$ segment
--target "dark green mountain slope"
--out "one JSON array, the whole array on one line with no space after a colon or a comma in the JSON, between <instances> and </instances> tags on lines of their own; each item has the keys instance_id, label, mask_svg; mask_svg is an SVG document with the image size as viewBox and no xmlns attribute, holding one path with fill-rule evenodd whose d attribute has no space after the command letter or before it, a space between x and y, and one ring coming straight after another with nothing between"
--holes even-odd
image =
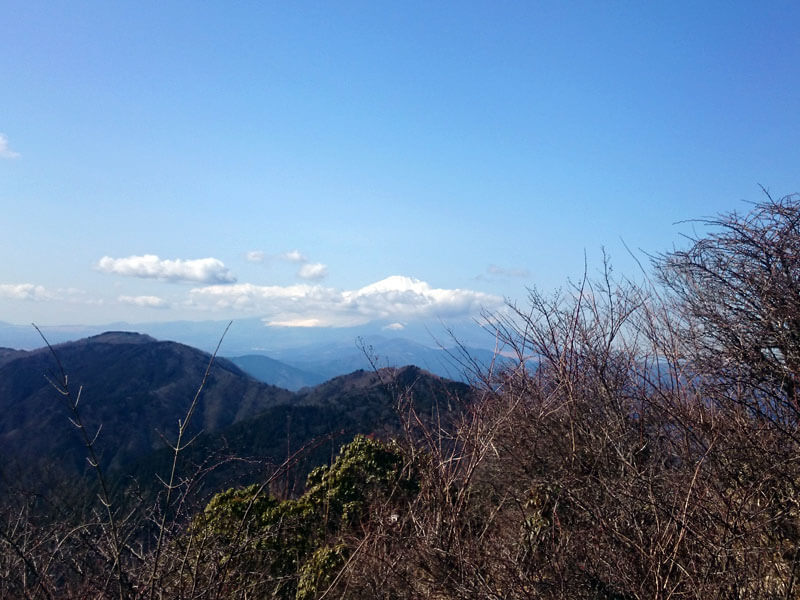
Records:
<instances>
[{"instance_id":1,"label":"dark green mountain slope","mask_svg":"<svg viewBox=\"0 0 800 600\"><path fill-rule=\"evenodd\" d=\"M396 368L383 368L378 371L358 370L348 375L336 377L320 385L298 393L297 404L330 407L344 413L351 414L358 420L364 419L370 422L392 424L397 418L398 402L410 401L418 412L427 415L445 414L451 412L456 405L467 400L471 390L468 385L442 378L413 365Z\"/></svg>"},{"instance_id":2,"label":"dark green mountain slope","mask_svg":"<svg viewBox=\"0 0 800 600\"><path fill-rule=\"evenodd\" d=\"M382 369L377 372L360 370L298 393L291 404L273 406L251 419L243 420L217 432L201 435L187 450L183 457L186 474L192 473L211 456L220 461L228 457L238 457L206 476L205 485L211 490L261 480L288 457L309 445L312 449L302 454L281 482L290 490L298 491L310 469L329 461L341 445L351 440L355 434L377 434L381 437L398 433L407 410L413 406L422 419L435 427L437 423L445 421L472 398L473 390L467 385L447 380L413 366L396 369ZM167 450L161 450L140 461L135 470L135 477L140 483L152 480L156 473L163 475L170 463L171 455Z\"/></svg>"},{"instance_id":3,"label":"dark green mountain slope","mask_svg":"<svg viewBox=\"0 0 800 600\"><path fill-rule=\"evenodd\" d=\"M181 344L157 341L150 337L132 333L110 332L97 336L56 346L55 350L69 377L70 390L75 395L82 386L80 412L91 436L103 424L97 442L102 464L113 469L121 467L163 445L162 435L173 438L179 419L183 419L201 381L210 357L206 353ZM0 453L11 459L33 462L58 460L62 467L83 469L85 454L62 398L47 380L47 376L55 378L57 371L55 360L47 348L19 354L1 353L0 364ZM257 382L225 359L217 359L190 425L191 433L217 431L261 412L267 408L290 400L291 392Z\"/></svg>"}]
</instances>

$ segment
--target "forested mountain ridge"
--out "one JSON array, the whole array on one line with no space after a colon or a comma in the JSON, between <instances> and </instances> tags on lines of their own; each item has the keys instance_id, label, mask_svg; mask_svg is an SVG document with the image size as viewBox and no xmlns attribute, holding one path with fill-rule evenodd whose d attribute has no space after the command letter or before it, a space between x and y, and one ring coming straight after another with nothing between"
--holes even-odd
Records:
<instances>
[{"instance_id":1,"label":"forested mountain ridge","mask_svg":"<svg viewBox=\"0 0 800 600\"><path fill-rule=\"evenodd\" d=\"M102 451L101 461L104 467L118 468L164 444L163 436L170 437L185 414L211 358L208 354L178 343L157 341L150 337L128 332L110 332L76 341L28 352L5 352L0 356L0 449L5 455L19 459L59 457L63 464L82 468L85 461L80 441L68 420L71 416L64 404L65 398L53 386L60 378L56 355L67 374L72 402L80 395L79 411L91 436L100 429L96 444ZM289 401L291 392L255 381L227 360L217 359L208 379L189 432L215 431L257 414L270 406Z\"/></svg>"},{"instance_id":2,"label":"forested mountain ridge","mask_svg":"<svg viewBox=\"0 0 800 600\"><path fill-rule=\"evenodd\" d=\"M465 384L444 379L413 366L399 368L384 368L377 371L359 371L337 377L321 385L302 390L293 396L290 402L272 406L258 414L217 431L203 433L186 450L182 459L187 472L197 468L211 457L220 464L205 479L205 488L216 489L236 483L240 484L258 480L266 473L297 454L282 485L293 493L302 491L306 476L311 469L330 462L339 447L358 434L373 435L383 439L402 436L403 420L411 407L422 421L432 426L446 423L458 415L474 398L475 390ZM144 457L131 468L136 481L150 481L155 473L163 474L170 462L171 452L166 447Z\"/></svg>"}]
</instances>

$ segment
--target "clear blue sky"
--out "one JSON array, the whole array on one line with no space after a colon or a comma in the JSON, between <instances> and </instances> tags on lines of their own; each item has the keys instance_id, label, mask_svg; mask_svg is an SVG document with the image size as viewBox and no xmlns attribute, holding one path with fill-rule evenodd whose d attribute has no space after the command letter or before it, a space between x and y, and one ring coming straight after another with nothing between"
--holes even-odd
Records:
<instances>
[{"instance_id":1,"label":"clear blue sky","mask_svg":"<svg viewBox=\"0 0 800 600\"><path fill-rule=\"evenodd\" d=\"M618 271L636 273L622 243L654 253L680 243L681 220L746 207L741 200L760 200L759 183L779 196L800 190L800 5L795 2L107 2L22 2L0 1L3 35L0 56L0 253L0 321L44 324L261 317L269 324L352 325L376 319L401 325L438 316L467 317L481 306L494 307L505 297L524 301L527 285L550 289L582 273L584 250L595 268L605 245Z\"/></svg>"}]
</instances>

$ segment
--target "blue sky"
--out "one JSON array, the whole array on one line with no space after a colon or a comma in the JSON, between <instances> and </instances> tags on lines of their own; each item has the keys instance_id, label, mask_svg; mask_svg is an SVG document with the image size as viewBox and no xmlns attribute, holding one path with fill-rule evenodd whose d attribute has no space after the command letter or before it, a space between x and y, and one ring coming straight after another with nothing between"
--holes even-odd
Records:
<instances>
[{"instance_id":1,"label":"blue sky","mask_svg":"<svg viewBox=\"0 0 800 600\"><path fill-rule=\"evenodd\" d=\"M0 2L4 28L0 57L0 253L0 321L49 324L260 317L270 325L351 326L375 320L396 327L437 317L468 318L482 307L497 308L505 297L524 302L529 285L549 290L582 273L585 251L591 270L598 267L605 246L618 272L637 275L623 244L655 253L670 248L692 227L674 222L736 209L761 198L758 183L778 196L800 191L800 5L788 2L513 2L319 2Z\"/></svg>"}]
</instances>

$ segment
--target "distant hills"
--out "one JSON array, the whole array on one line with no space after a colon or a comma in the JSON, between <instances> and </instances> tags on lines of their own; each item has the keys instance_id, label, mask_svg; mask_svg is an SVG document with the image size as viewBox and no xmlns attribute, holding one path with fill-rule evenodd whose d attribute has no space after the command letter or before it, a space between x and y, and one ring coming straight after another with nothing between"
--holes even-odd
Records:
<instances>
[{"instance_id":1,"label":"distant hills","mask_svg":"<svg viewBox=\"0 0 800 600\"><path fill-rule=\"evenodd\" d=\"M297 374L298 380L309 385L361 369L370 370L376 368L415 365L439 376L454 380L466 381L475 374L471 370L477 367L482 372L494 361L506 362L505 357L496 357L493 352L478 348L448 349L432 348L407 339L374 335L348 341L288 348L276 350L270 354L270 360L260 364L253 357L241 362L236 356L230 359L244 370L260 380L278 385L287 380L280 371L280 365L270 361L276 361L303 372L302 376ZM464 352L470 356L467 361Z\"/></svg>"},{"instance_id":2,"label":"distant hills","mask_svg":"<svg viewBox=\"0 0 800 600\"><path fill-rule=\"evenodd\" d=\"M254 354L228 358L236 365L249 375L260 381L272 384L292 391L296 391L302 388L316 385L325 381L325 376L294 367L285 363L266 356Z\"/></svg>"}]
</instances>

